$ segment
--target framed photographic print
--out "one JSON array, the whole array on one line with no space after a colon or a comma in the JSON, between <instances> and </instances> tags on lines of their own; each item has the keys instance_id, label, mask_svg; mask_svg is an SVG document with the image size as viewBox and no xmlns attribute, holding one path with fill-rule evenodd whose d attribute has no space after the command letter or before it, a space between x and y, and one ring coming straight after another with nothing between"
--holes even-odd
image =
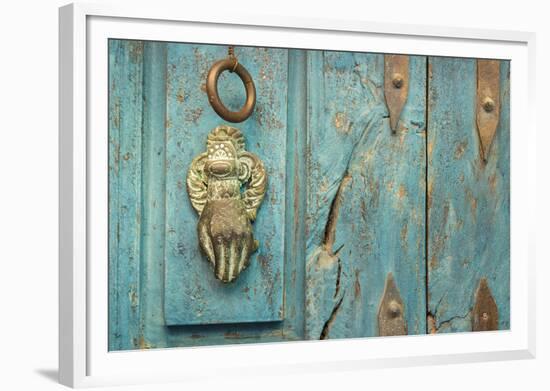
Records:
<instances>
[{"instance_id":1,"label":"framed photographic print","mask_svg":"<svg viewBox=\"0 0 550 391\"><path fill-rule=\"evenodd\" d=\"M178 12L72 5L60 8L60 238L60 377L63 384L75 386L169 381L228 374L245 367L263 373L533 357L534 351L534 278L529 242L529 206L533 191L533 130L529 105L533 98L533 34L518 32L440 29L423 26L393 26L374 23L231 17L178 16Z\"/></svg>"}]
</instances>

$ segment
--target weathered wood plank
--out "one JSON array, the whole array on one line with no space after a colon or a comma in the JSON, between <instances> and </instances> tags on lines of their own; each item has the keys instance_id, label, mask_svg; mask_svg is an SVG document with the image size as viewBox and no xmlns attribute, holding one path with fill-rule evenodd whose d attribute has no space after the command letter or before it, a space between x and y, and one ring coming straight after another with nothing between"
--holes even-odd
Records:
<instances>
[{"instance_id":1,"label":"weathered wood plank","mask_svg":"<svg viewBox=\"0 0 550 391\"><path fill-rule=\"evenodd\" d=\"M500 120L487 162L483 162L476 122L476 60L451 58L429 57L428 180L428 248L429 324L430 332L472 331L472 312L477 288L482 278L486 278L498 307L499 329L509 329L510 230L509 211L509 62L501 61L500 84Z\"/></svg>"},{"instance_id":2,"label":"weathered wood plank","mask_svg":"<svg viewBox=\"0 0 550 391\"><path fill-rule=\"evenodd\" d=\"M308 137L307 194L306 337L311 339L371 336L378 334L377 316L387 274L392 271L404 303L405 316L410 334L425 333L425 236L424 232L425 194L425 57L410 57L410 91L396 133L392 134L383 95L384 55L334 52L310 52L308 63Z\"/></svg>"},{"instance_id":3,"label":"weathered wood plank","mask_svg":"<svg viewBox=\"0 0 550 391\"><path fill-rule=\"evenodd\" d=\"M141 209L141 135L143 96L142 85L143 43L139 41L113 41L109 42L110 89L109 104L110 109L109 128L109 262L109 292L112 299L109 311L109 349L114 350L135 348L139 345L140 322L140 261Z\"/></svg>"},{"instance_id":4,"label":"weathered wood plank","mask_svg":"<svg viewBox=\"0 0 550 391\"><path fill-rule=\"evenodd\" d=\"M210 108L204 89L206 75L213 62L227 55L227 46L167 44L167 55L166 192L166 209L165 288L164 303L166 324L172 325L212 324L273 321L283 320L283 274L284 256L286 140L287 104L287 50L255 48L235 48L235 54L253 77L258 92L256 108L251 118L237 126L245 135L248 150L262 158L268 174L268 190L253 227L256 239L260 242L260 249L252 255L250 265L232 284L225 284L216 279L209 263L201 252L197 237L198 217L191 206L185 186L187 171L192 159L205 150L207 133L224 122ZM245 89L237 76L225 73L220 77L219 90L223 102L233 110L241 107Z\"/></svg>"}]
</instances>

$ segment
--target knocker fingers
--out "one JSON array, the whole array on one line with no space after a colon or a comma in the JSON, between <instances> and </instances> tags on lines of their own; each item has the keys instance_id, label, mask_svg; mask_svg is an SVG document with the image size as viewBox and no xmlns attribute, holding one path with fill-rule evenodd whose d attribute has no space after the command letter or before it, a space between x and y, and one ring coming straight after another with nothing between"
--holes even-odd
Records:
<instances>
[{"instance_id":1,"label":"knocker fingers","mask_svg":"<svg viewBox=\"0 0 550 391\"><path fill-rule=\"evenodd\" d=\"M228 270L228 275L231 280L235 278L238 274L239 247L241 247L240 239L232 238L229 244Z\"/></svg>"},{"instance_id":2,"label":"knocker fingers","mask_svg":"<svg viewBox=\"0 0 550 391\"><path fill-rule=\"evenodd\" d=\"M240 236L228 238L217 238L214 245L215 263L215 273L217 278L225 282L231 282L238 276L243 267L243 262L247 259L243 257L243 252L249 254L249 250L245 249L247 241Z\"/></svg>"},{"instance_id":3,"label":"knocker fingers","mask_svg":"<svg viewBox=\"0 0 550 391\"><path fill-rule=\"evenodd\" d=\"M250 253L250 251L249 240L244 239L243 244L239 258L238 267L239 272L246 268L247 265L248 267L248 257Z\"/></svg>"},{"instance_id":4,"label":"knocker fingers","mask_svg":"<svg viewBox=\"0 0 550 391\"><path fill-rule=\"evenodd\" d=\"M214 265L216 264L216 259L213 245L208 229L207 225L201 222L200 221L198 226L199 242L202 249L206 255L209 261Z\"/></svg>"},{"instance_id":5,"label":"knocker fingers","mask_svg":"<svg viewBox=\"0 0 550 391\"><path fill-rule=\"evenodd\" d=\"M250 261L250 255L256 251L258 247L258 242L253 239L253 234L249 233L244 236L242 242L242 246L238 263L238 273L245 269L248 265Z\"/></svg>"},{"instance_id":6,"label":"knocker fingers","mask_svg":"<svg viewBox=\"0 0 550 391\"><path fill-rule=\"evenodd\" d=\"M226 251L226 244L221 236L214 239L215 264L215 274L217 278L227 283L229 280L227 272L228 272L227 267L227 260L226 258L229 252L230 251Z\"/></svg>"}]
</instances>

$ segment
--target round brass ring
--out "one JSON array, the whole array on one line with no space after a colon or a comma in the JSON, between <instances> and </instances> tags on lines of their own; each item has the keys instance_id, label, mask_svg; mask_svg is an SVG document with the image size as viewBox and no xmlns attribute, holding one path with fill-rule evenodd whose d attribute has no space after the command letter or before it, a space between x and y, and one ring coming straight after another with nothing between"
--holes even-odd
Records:
<instances>
[{"instance_id":1,"label":"round brass ring","mask_svg":"<svg viewBox=\"0 0 550 391\"><path fill-rule=\"evenodd\" d=\"M248 118L252 113L256 102L256 91L252 78L246 69L233 58L228 58L215 62L209 71L206 84L206 90L209 101L216 113L225 120L230 122L237 123L242 122ZM222 103L218 93L217 85L220 74L225 70L229 70L236 73L244 84L246 92L246 102L240 111L235 112L231 111Z\"/></svg>"}]
</instances>

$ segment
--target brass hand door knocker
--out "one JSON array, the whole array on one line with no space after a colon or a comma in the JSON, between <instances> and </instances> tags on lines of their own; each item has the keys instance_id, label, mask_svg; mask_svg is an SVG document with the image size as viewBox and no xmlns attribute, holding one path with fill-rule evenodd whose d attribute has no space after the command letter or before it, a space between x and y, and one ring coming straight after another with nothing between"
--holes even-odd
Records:
<instances>
[{"instance_id":1,"label":"brass hand door knocker","mask_svg":"<svg viewBox=\"0 0 550 391\"><path fill-rule=\"evenodd\" d=\"M267 176L262 161L255 155L245 150L245 139L240 130L228 125L221 125L212 130L207 138L206 151L195 157L190 166L187 177L187 191L192 204L199 216L198 227L198 235L200 246L213 267L216 278L226 283L233 281L248 266L251 254L258 249L259 243L254 238L251 223L255 220L258 209L265 195L267 184ZM255 89L252 79L244 67L238 63L232 55L227 59L215 63L209 73L207 81L207 92L214 110L224 119L231 122L241 122L250 116L255 103ZM217 79L222 71L228 69L227 65L228 61L233 61L231 66L244 82L247 90L247 102L242 110L236 113L228 111L219 99L217 92Z\"/></svg>"}]
</instances>

